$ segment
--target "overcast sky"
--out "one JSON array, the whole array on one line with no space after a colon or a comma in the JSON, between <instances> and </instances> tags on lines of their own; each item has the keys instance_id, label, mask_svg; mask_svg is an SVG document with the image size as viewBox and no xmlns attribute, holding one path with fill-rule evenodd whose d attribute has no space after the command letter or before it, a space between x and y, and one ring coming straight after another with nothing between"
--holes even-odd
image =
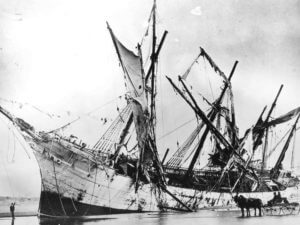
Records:
<instances>
[{"instance_id":1,"label":"overcast sky","mask_svg":"<svg viewBox=\"0 0 300 225\"><path fill-rule=\"evenodd\" d=\"M50 130L98 107L104 106L89 117L85 117L73 127L80 137L93 145L105 127L99 118L106 117L112 120L116 114L116 107L121 105L122 99L115 100L125 92L121 70L105 22L108 21L119 39L129 48L134 49L144 33L152 4L152 0L115 0L105 1L91 0L87 1L79 0L0 0L0 103L18 115L23 117L39 129ZM300 1L292 0L252 0L247 1L237 0L217 1L203 0L158 0L158 38L164 30L170 31L160 56L159 77L159 118L158 137L193 118L193 113L174 92L163 76L167 75L173 78L184 72L199 52L199 46L203 46L223 71L228 74L235 60L240 61L232 80L235 99L235 104L238 124L243 131L255 122L265 104L271 104L281 83L284 87L273 116L278 116L300 105L299 97L300 69L299 61L300 57ZM35 195L40 190L39 173L34 158L29 159L22 148L18 145L15 162L11 162L13 137L9 134L6 124L1 120L1 140L6 144L0 145L2 162L8 172L1 168L0 173L0 183L8 184L0 186L0 196L14 193ZM209 85L214 79L204 75L200 62L192 71L189 78L192 85L212 101L220 91L216 86L211 91ZM175 148L177 140L182 143L195 124L191 124L158 142L162 154L167 147ZM28 177L34 177L28 189L24 186L23 192L16 188L12 191L8 183L7 172L19 182L10 181L10 183L24 183ZM20 109L20 105L6 102L2 99L28 103ZM42 113L31 106L37 107ZM51 118L47 113L53 114Z\"/></svg>"}]
</instances>

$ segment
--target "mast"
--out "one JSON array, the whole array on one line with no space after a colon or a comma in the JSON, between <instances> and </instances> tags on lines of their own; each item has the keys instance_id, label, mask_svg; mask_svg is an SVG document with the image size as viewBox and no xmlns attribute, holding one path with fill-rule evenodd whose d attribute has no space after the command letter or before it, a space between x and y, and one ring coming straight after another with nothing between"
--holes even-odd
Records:
<instances>
[{"instance_id":1,"label":"mast","mask_svg":"<svg viewBox=\"0 0 300 225\"><path fill-rule=\"evenodd\" d=\"M162 47L166 37L168 33L169 32L165 30L163 34L162 38L160 42L157 50L155 54L155 55L156 60L158 56ZM151 61L151 64L146 75L146 80L145 82L146 84L151 74L153 68L153 64Z\"/></svg>"},{"instance_id":2,"label":"mast","mask_svg":"<svg viewBox=\"0 0 300 225\"><path fill-rule=\"evenodd\" d=\"M271 112L272 114L274 108L275 108L277 100L280 94L283 87L283 85L281 85L279 90L275 98L265 120L264 119L263 125L267 124L271 115ZM263 138L265 131L264 127L262 130L262 131L259 132L256 139L254 143L253 151L255 151L257 148L261 143L261 139ZM263 154L265 155L265 151ZM265 157L266 156L262 157L265 158Z\"/></svg>"},{"instance_id":3,"label":"mast","mask_svg":"<svg viewBox=\"0 0 300 225\"><path fill-rule=\"evenodd\" d=\"M169 152L169 148L168 147L161 162L162 166L163 165L167 156Z\"/></svg>"},{"instance_id":4,"label":"mast","mask_svg":"<svg viewBox=\"0 0 300 225\"><path fill-rule=\"evenodd\" d=\"M235 153L234 149L232 146L224 137L216 128L205 114L199 107L195 101L195 100L191 94L183 81L179 75L179 79L180 81L183 85L185 89L185 90L189 95L195 105L195 106L192 104L173 82L168 76L167 78L171 84L174 88L180 95L188 104L194 111L203 121L207 126L209 129L224 146L232 152Z\"/></svg>"},{"instance_id":5,"label":"mast","mask_svg":"<svg viewBox=\"0 0 300 225\"><path fill-rule=\"evenodd\" d=\"M293 146L291 160L291 169L294 170L295 168L295 148L296 140L296 136L295 134L293 141ZM295 133L297 130L296 128Z\"/></svg>"},{"instance_id":6,"label":"mast","mask_svg":"<svg viewBox=\"0 0 300 225\"><path fill-rule=\"evenodd\" d=\"M269 130L269 128L266 128L265 139L265 140L262 152L262 161L261 174L263 171L266 167L266 157L268 146Z\"/></svg>"},{"instance_id":7,"label":"mast","mask_svg":"<svg viewBox=\"0 0 300 225\"><path fill-rule=\"evenodd\" d=\"M263 116L265 111L267 107L266 105L263 109L263 110L258 118L258 119L254 127L254 128L259 129L259 126L261 126L262 120L262 116Z\"/></svg>"},{"instance_id":8,"label":"mast","mask_svg":"<svg viewBox=\"0 0 300 225\"><path fill-rule=\"evenodd\" d=\"M120 135L119 144L118 142L118 147L117 147L113 158L116 158L120 151L122 146L124 143L126 137L129 133L129 130L133 122L133 113L131 112L126 124L122 131L122 133Z\"/></svg>"},{"instance_id":9,"label":"mast","mask_svg":"<svg viewBox=\"0 0 300 225\"><path fill-rule=\"evenodd\" d=\"M156 4L156 0L154 0L153 5L153 14L152 35L152 57L151 55L152 66L151 85L151 99L150 112L151 112L150 116L150 120L152 124L153 134L154 135L153 137L155 141L155 132L154 128L155 120L155 104L156 86L155 82L156 78L155 73L156 67L156 63L157 61L155 53L156 43Z\"/></svg>"},{"instance_id":10,"label":"mast","mask_svg":"<svg viewBox=\"0 0 300 225\"><path fill-rule=\"evenodd\" d=\"M199 142L199 144L197 149L195 152L191 162L185 175L186 177L190 176L190 175L199 156L202 149L207 136L209 131L209 129L207 126ZM213 122L215 118L217 115L219 107L221 104L224 96L229 85L227 82L226 82L224 87L220 95L215 104L215 107L213 107L209 118L210 122ZM228 80L230 82L235 70L238 63L238 61L236 61L232 69L229 77Z\"/></svg>"},{"instance_id":11,"label":"mast","mask_svg":"<svg viewBox=\"0 0 300 225\"><path fill-rule=\"evenodd\" d=\"M280 166L285 156L285 154L289 146L289 144L292 138L296 131L296 127L299 119L300 117L300 113L299 113L297 118L291 130L288 138L276 163L271 173L271 178L277 178L279 169L280 169Z\"/></svg>"}]
</instances>

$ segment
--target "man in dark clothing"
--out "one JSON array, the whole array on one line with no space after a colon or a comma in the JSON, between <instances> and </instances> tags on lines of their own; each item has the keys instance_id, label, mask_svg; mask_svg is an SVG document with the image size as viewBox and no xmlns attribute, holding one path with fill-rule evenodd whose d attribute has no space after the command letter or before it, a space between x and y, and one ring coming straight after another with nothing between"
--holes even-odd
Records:
<instances>
[{"instance_id":1,"label":"man in dark clothing","mask_svg":"<svg viewBox=\"0 0 300 225\"><path fill-rule=\"evenodd\" d=\"M282 200L281 193L279 191L277 194L278 201L279 199L281 201Z\"/></svg>"},{"instance_id":2,"label":"man in dark clothing","mask_svg":"<svg viewBox=\"0 0 300 225\"><path fill-rule=\"evenodd\" d=\"M10 208L10 210L12 218L15 218L14 214L15 208L15 203L11 203Z\"/></svg>"}]
</instances>

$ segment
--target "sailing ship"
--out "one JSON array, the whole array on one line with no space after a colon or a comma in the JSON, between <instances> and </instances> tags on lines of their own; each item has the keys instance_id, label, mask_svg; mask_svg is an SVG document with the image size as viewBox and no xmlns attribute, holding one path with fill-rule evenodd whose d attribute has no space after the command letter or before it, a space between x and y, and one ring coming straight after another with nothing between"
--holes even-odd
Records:
<instances>
[{"instance_id":1,"label":"sailing ship","mask_svg":"<svg viewBox=\"0 0 300 225\"><path fill-rule=\"evenodd\" d=\"M167 78L174 89L194 111L198 120L197 126L186 140L171 157L164 166L168 185L178 198L185 202L194 209L212 206L226 206L231 207L236 204L231 200L234 193L241 193L245 195L262 199L264 203L271 199L274 191L282 191L284 195L291 199L298 198L297 186L300 180L290 171L283 170L282 164L292 138L295 134L300 114L300 107L293 110L275 119L271 119L271 115L276 105L277 100L283 87L281 86L274 101L271 106L264 120L263 116L266 106L254 125L246 131L243 137L239 137L238 130L236 124L231 79L238 63L236 60L228 78L225 75L203 48L200 48L200 53L188 69L179 79L182 89L175 85L175 84L168 76ZM210 112L206 115L197 102L186 82L187 77L192 67L200 57L204 58L218 75L220 75L224 82L224 86L218 98L212 104L205 98L203 99L210 104ZM268 136L271 129L294 118L295 120L291 128L280 141L281 143L284 137L289 135L276 161L272 168L266 168L266 162L274 152L278 144L271 150L268 149ZM196 165L200 160L200 155L204 150L205 142L211 142L212 149L205 149L209 154L208 164L200 169L196 169ZM221 105L226 94L228 99L230 100L228 105ZM223 120L223 129L221 126L221 119ZM258 150L260 147L260 154Z\"/></svg>"},{"instance_id":2,"label":"sailing ship","mask_svg":"<svg viewBox=\"0 0 300 225\"><path fill-rule=\"evenodd\" d=\"M152 51L149 68L144 67L141 45L137 46L138 54L133 53L121 43L107 23L108 28L124 75L126 88L126 107L120 111L117 117L102 136L92 148L88 148L85 144L76 142L73 136L67 138L58 134L59 129L49 132L37 131L28 123L22 119L16 117L2 107L0 111L12 122L32 149L39 165L41 174L42 186L39 210L39 216L62 217L169 210L181 210L188 211L214 205L232 205L232 193L237 192L270 200L274 190L283 190L287 193L294 193L292 189L297 185L297 180L290 186L283 182L280 167L290 141L295 132L298 116L281 155L271 172L262 168L256 168L254 164L254 153L268 133L268 129L272 126L284 122L298 114L300 110L296 110L274 120L269 119L276 104L275 100L266 118L262 119L263 113L253 127L246 131L245 135L240 139L235 119L232 86L230 81L237 65L236 61L228 78L224 74L202 47L198 57L203 56L224 81L224 86L218 99L211 106L211 111L206 115L200 107L185 82L190 69L179 79L183 87L184 92L177 87L172 80L168 78L172 86L194 111L199 122L196 128L185 142L175 153L163 167L159 158L156 143L156 112L155 97L157 93L156 77L157 59L168 31L165 31L158 45L156 34L156 2L155 0L150 15L152 23ZM200 170L195 168L209 134L213 143L209 167ZM186 155L192 156L192 160L187 168L182 167ZM231 103L230 107L223 107L222 102L227 93ZM127 151L129 141L135 142L133 148ZM223 118L225 122L225 129L220 125ZM247 147L245 142L254 143ZM264 161L267 154L264 150ZM133 132L136 140L131 136Z\"/></svg>"},{"instance_id":3,"label":"sailing ship","mask_svg":"<svg viewBox=\"0 0 300 225\"><path fill-rule=\"evenodd\" d=\"M0 111L12 122L30 146L37 160L40 169L42 185L39 210L39 216L62 217L109 214L152 211L160 211L163 203L165 193L172 194L167 191L164 178L163 169L161 165L156 147L155 126L155 118L156 72L157 58L167 33L165 32L159 45L156 45L156 2L154 1L150 16L152 23L153 37L151 63L147 73L145 73L141 54L141 49L138 44L138 55L125 47L116 37L108 24L107 26L115 47L119 61L123 71L127 90L126 97L127 105L119 114L93 148L87 148L86 144L76 142L73 135L67 138L59 135L58 129L50 132L37 131L28 123L22 119L16 117L2 107ZM125 154L122 150L131 138L130 130L134 130L136 141L135 147Z\"/></svg>"}]
</instances>

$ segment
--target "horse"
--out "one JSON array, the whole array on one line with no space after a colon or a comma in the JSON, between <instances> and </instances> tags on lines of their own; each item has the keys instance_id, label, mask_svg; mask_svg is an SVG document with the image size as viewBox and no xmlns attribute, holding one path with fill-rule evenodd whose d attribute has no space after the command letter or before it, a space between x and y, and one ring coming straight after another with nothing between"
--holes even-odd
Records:
<instances>
[{"instance_id":1,"label":"horse","mask_svg":"<svg viewBox=\"0 0 300 225\"><path fill-rule=\"evenodd\" d=\"M251 216L250 213L250 208L254 208L255 212L255 217L256 215L256 209L259 209L259 216L262 216L261 211L262 205L263 207L262 201L261 199L255 198L245 198L244 196L240 195L236 195L235 197L234 195L234 200L239 208L241 208L242 216L243 218L244 216L244 209L246 209L247 215L247 217Z\"/></svg>"}]
</instances>

